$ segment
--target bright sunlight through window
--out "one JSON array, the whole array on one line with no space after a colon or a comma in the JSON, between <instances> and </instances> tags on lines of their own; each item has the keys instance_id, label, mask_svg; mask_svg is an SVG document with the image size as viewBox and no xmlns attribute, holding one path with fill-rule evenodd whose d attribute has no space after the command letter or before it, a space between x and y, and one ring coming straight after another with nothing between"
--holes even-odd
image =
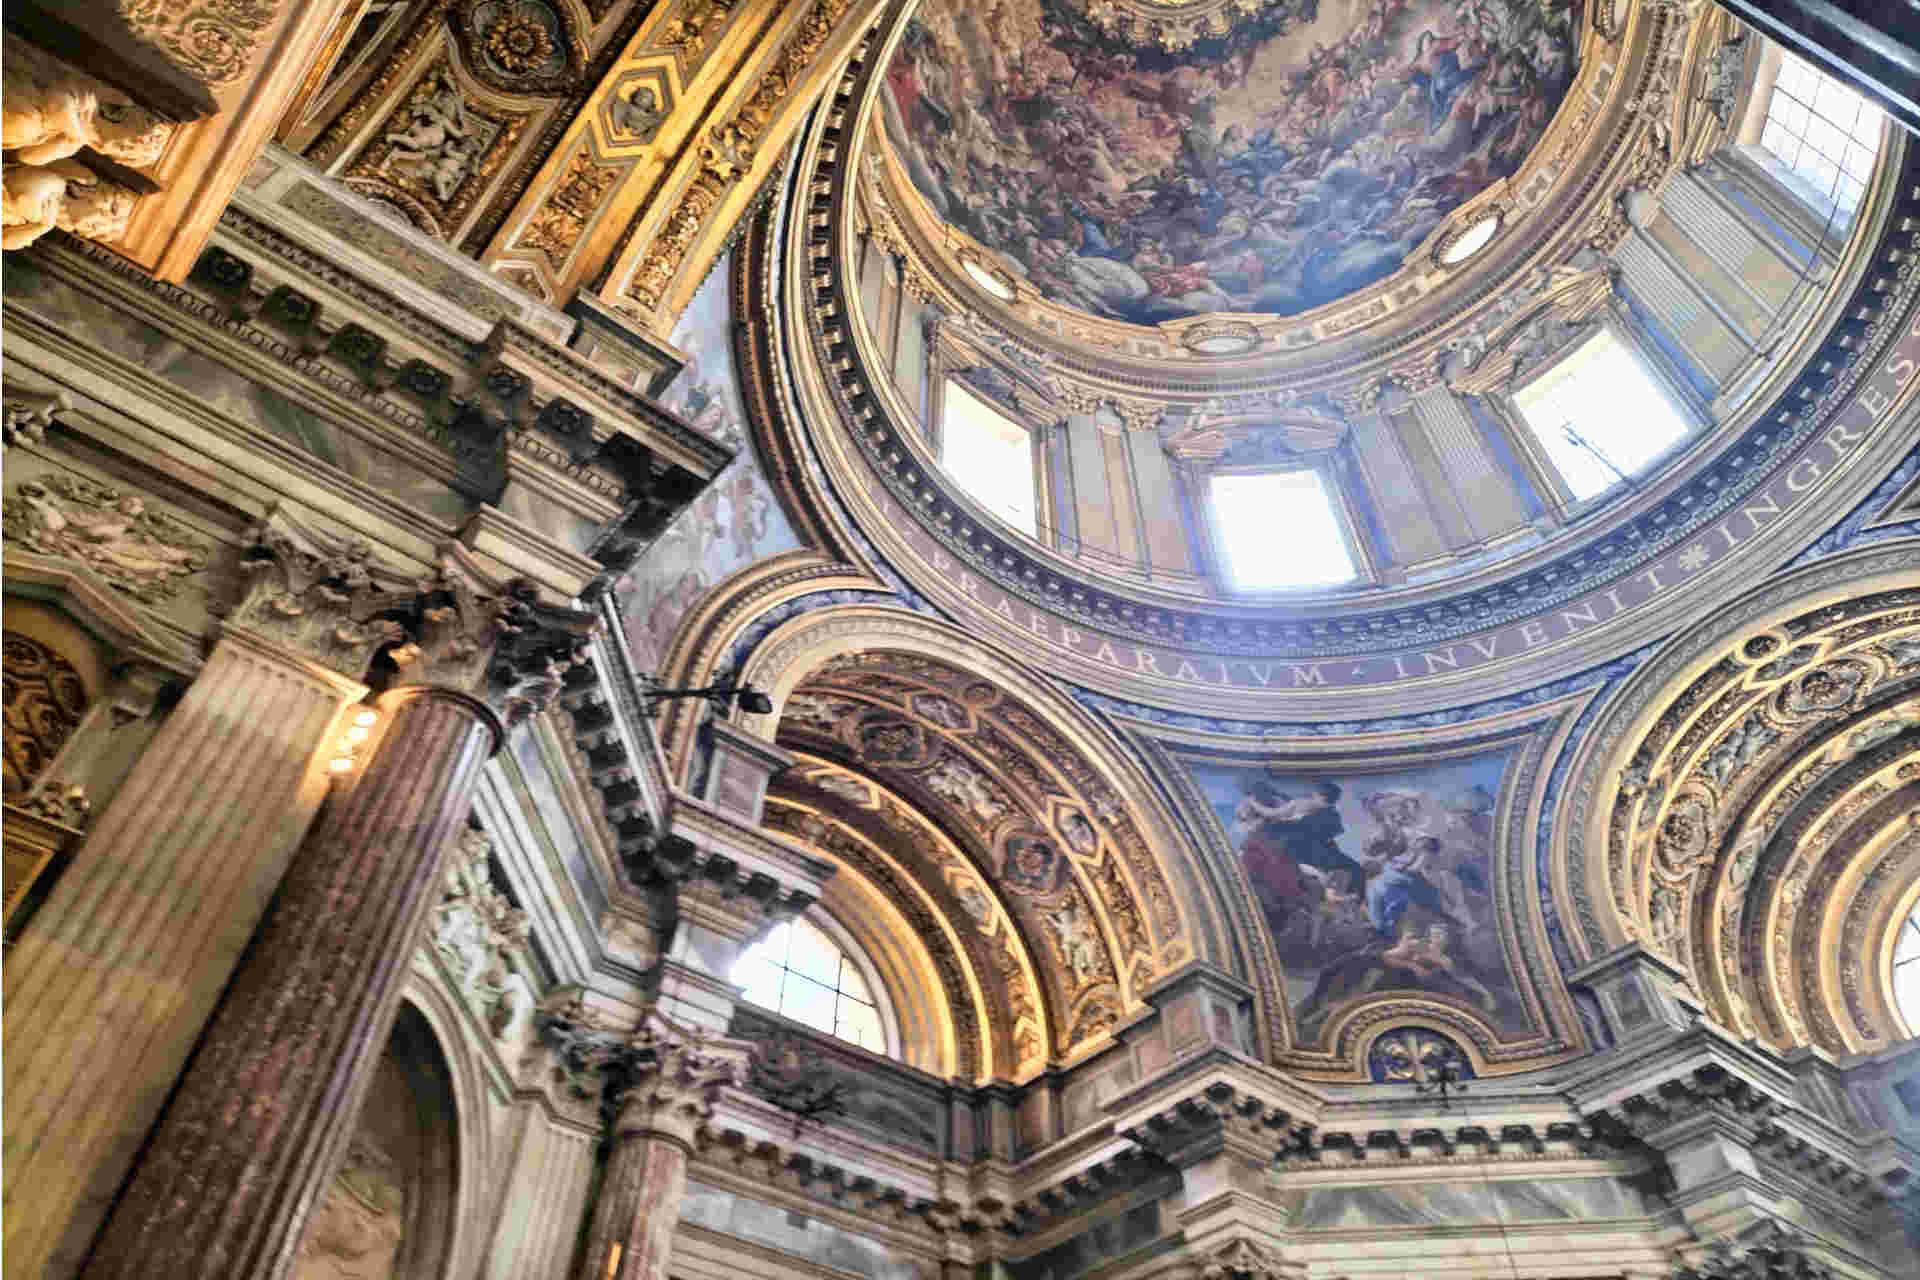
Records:
<instances>
[{"instance_id":1,"label":"bright sunlight through window","mask_svg":"<svg viewBox=\"0 0 1920 1280\"><path fill-rule=\"evenodd\" d=\"M767 938L749 949L735 967L731 979L745 988L745 1000L876 1053L885 1053L885 1042L877 1006L864 979L846 953L820 929L802 918L778 925Z\"/></svg>"},{"instance_id":2,"label":"bright sunlight through window","mask_svg":"<svg viewBox=\"0 0 1920 1280\"><path fill-rule=\"evenodd\" d=\"M1318 473L1311 469L1273 472L1218 474L1212 477L1210 494L1230 579L1239 590L1255 590L1332 584L1348 581L1355 576L1354 564L1338 519Z\"/></svg>"},{"instance_id":3,"label":"bright sunlight through window","mask_svg":"<svg viewBox=\"0 0 1920 1280\"><path fill-rule=\"evenodd\" d=\"M1920 1033L1920 906L1916 906L1902 925L1895 946L1892 962L1892 992L1897 1011L1910 1032Z\"/></svg>"},{"instance_id":4,"label":"bright sunlight through window","mask_svg":"<svg viewBox=\"0 0 1920 1280\"><path fill-rule=\"evenodd\" d=\"M1783 51L1779 73L1769 102L1760 144L1810 187L1821 214L1836 205L1844 222L1850 220L1872 171L1882 133L1882 113L1850 88L1794 55Z\"/></svg>"},{"instance_id":5,"label":"bright sunlight through window","mask_svg":"<svg viewBox=\"0 0 1920 1280\"><path fill-rule=\"evenodd\" d=\"M1036 534L1037 514L1031 438L1028 430L985 402L958 381L947 382L941 431L941 465L963 490L1004 521L1030 536Z\"/></svg>"},{"instance_id":6,"label":"bright sunlight through window","mask_svg":"<svg viewBox=\"0 0 1920 1280\"><path fill-rule=\"evenodd\" d=\"M1591 498L1643 469L1687 434L1689 425L1635 353L1604 328L1543 375L1515 393L1513 400L1577 501Z\"/></svg>"}]
</instances>

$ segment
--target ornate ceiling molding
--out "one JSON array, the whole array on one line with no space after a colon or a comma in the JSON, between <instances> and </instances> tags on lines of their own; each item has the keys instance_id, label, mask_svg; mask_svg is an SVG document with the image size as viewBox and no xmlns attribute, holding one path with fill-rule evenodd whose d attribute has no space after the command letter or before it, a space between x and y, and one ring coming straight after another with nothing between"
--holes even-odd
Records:
<instances>
[{"instance_id":1,"label":"ornate ceiling molding","mask_svg":"<svg viewBox=\"0 0 1920 1280\"><path fill-rule=\"evenodd\" d=\"M1056 1041L1070 1051L1110 1030L1163 971L1155 956L1180 953L1178 915L1166 880L1119 797L1059 734L980 677L924 656L880 650L860 653L816 671L783 703L781 742L847 762L953 834L994 888L1047 978ZM979 922L987 908L960 894L960 905ZM886 814L887 803L875 795L871 802Z\"/></svg>"},{"instance_id":2,"label":"ornate ceiling molding","mask_svg":"<svg viewBox=\"0 0 1920 1280\"><path fill-rule=\"evenodd\" d=\"M984 685L997 695L996 741L1025 757L1035 784L1032 823L1051 832L1071 807L1098 825L1095 853L1070 855L1075 867L1091 877L1109 852L1118 854L1120 879L1128 885L1147 945L1143 956L1155 973L1169 973L1191 959L1212 960L1224 944L1211 905L1180 859L1167 857L1175 838L1171 817L1154 802L1156 782L1107 731L1055 685L946 625L893 606L842 604L804 613L778 625L756 642L740 667L741 678L769 691L777 710L765 718L733 713L744 726L771 737L790 698L827 668L863 653L895 655L899 661L957 673L951 679ZM1130 975L1140 962L1129 955L1126 969Z\"/></svg>"}]
</instances>

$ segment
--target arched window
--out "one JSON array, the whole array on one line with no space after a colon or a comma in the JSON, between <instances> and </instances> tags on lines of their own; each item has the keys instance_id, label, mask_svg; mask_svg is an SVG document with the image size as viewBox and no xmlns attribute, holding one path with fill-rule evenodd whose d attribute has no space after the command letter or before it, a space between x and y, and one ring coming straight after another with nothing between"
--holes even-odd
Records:
<instances>
[{"instance_id":1,"label":"arched window","mask_svg":"<svg viewBox=\"0 0 1920 1280\"><path fill-rule=\"evenodd\" d=\"M1896 1011L1910 1033L1920 1035L1920 903L1916 903L1901 926L1895 941L1891 967L1891 988Z\"/></svg>"},{"instance_id":2,"label":"arched window","mask_svg":"<svg viewBox=\"0 0 1920 1280\"><path fill-rule=\"evenodd\" d=\"M733 971L732 980L745 988L744 1000L878 1054L888 1051L878 997L849 950L807 919L796 919L780 925L743 955Z\"/></svg>"}]
</instances>

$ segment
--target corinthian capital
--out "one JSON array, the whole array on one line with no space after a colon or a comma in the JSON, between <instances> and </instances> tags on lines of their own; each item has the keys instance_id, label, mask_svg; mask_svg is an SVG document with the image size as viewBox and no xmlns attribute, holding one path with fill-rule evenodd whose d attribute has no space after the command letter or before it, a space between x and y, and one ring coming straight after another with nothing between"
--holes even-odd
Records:
<instances>
[{"instance_id":1,"label":"corinthian capital","mask_svg":"<svg viewBox=\"0 0 1920 1280\"><path fill-rule=\"evenodd\" d=\"M697 1130L710 1117L721 1090L745 1080L752 1048L744 1042L706 1037L674 1026L656 1013L650 1013L633 1033L608 1049L603 1069L607 1080L606 1094L614 1109L613 1131L616 1137L647 1134L667 1137L691 1148Z\"/></svg>"}]
</instances>

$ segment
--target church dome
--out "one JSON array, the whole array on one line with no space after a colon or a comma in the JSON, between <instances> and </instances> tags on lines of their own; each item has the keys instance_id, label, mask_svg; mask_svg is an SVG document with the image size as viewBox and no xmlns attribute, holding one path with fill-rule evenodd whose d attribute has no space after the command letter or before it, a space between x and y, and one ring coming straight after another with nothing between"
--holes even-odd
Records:
<instances>
[{"instance_id":1,"label":"church dome","mask_svg":"<svg viewBox=\"0 0 1920 1280\"><path fill-rule=\"evenodd\" d=\"M1817 437L1804 405L1888 253L1896 253L1904 141L1858 99L1835 99L1834 159L1784 134L1779 105L1818 75L1720 13L1662 6L1355 4L1171 7L1014 0L985 12L933 0L876 33L797 156L792 245L789 332L811 332L794 404L766 407L806 440L789 483L804 490L824 479L858 532L920 592L1093 688L1133 701L1228 708L1308 687L1430 681L1435 706L1478 680L1512 680L1516 665L1602 659L1656 626L1651 597L1724 573L1778 534L1764 518L1712 546L1698 536L1736 501L1769 496L1778 460Z\"/></svg>"}]
</instances>

